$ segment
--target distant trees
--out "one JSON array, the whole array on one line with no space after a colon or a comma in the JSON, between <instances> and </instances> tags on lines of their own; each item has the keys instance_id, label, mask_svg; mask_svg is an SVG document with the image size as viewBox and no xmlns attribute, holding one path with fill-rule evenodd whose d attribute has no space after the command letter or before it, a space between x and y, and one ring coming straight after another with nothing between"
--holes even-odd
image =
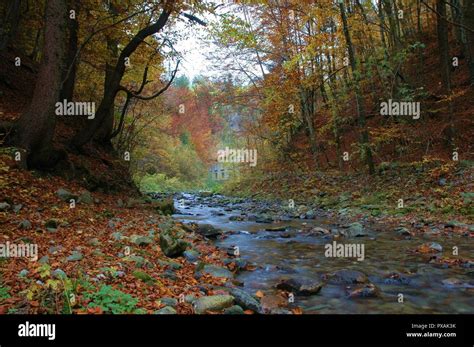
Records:
<instances>
[{"instance_id":1,"label":"distant trees","mask_svg":"<svg viewBox=\"0 0 474 347\"><path fill-rule=\"evenodd\" d=\"M411 138L404 128L407 124L419 129L427 119L423 117L416 124L410 115L404 117L380 116L381 102L389 100L429 103L434 99L443 101L435 105L425 106L437 110L436 114L446 116L442 132L448 138L446 149L456 148L453 101L454 91L451 75L460 71L452 65L456 42L460 43L468 62L471 80L474 75L473 0L323 0L315 2L290 0L283 2L271 2L234 5L245 19L226 13L220 23L215 23L212 34L222 49L222 54L215 53L216 65L222 66L223 72L231 70L240 78L247 81L248 88L233 89L233 98L240 102L246 100L256 125L249 125L246 134L265 152L275 153L270 158L312 168L324 166L346 168L353 167L355 153L370 174L376 173L376 162L386 161L391 156L400 157L407 153L407 146L422 146L423 139ZM437 55L437 66L427 65L426 56L428 52ZM423 83L437 74L440 78L440 84L430 82L428 89ZM438 49L434 51L426 39L437 37ZM391 151L383 159L382 151ZM439 140L430 137L428 143ZM354 143L354 135L358 136L358 141ZM457 57L462 63L463 55Z\"/></svg>"}]
</instances>

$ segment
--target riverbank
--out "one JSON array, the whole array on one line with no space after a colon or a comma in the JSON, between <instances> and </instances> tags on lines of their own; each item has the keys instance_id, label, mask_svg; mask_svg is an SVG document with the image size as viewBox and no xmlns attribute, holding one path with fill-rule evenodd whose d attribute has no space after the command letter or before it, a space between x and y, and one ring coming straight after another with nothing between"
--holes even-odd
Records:
<instances>
[{"instance_id":1,"label":"riverbank","mask_svg":"<svg viewBox=\"0 0 474 347\"><path fill-rule=\"evenodd\" d=\"M134 189L118 192L88 191L81 182L21 169L8 155L1 155L1 162L0 235L1 249L4 257L0 257L0 314L55 314L68 313L81 314L124 313L147 314L182 314L203 313L210 309L220 311L233 306L235 299L219 295L213 288L231 282L232 273L222 260L228 256L193 228L184 225L163 214L173 209L173 200L155 200L137 195Z\"/></svg>"},{"instance_id":2,"label":"riverbank","mask_svg":"<svg viewBox=\"0 0 474 347\"><path fill-rule=\"evenodd\" d=\"M375 222L382 221L414 231L424 231L424 224L435 225L457 233L474 232L474 228L470 228L474 219L474 163L470 161L453 161L427 160L422 162L406 164L393 163L379 166L377 175L372 177L364 173L342 173L338 171L331 171L312 174L300 173L296 170L290 173L278 173L250 171L236 179L225 184L219 192L228 195L266 200L274 200L283 206L294 206L294 210L303 213L310 209L322 209L339 218L346 218L356 221L362 219Z\"/></svg>"}]
</instances>

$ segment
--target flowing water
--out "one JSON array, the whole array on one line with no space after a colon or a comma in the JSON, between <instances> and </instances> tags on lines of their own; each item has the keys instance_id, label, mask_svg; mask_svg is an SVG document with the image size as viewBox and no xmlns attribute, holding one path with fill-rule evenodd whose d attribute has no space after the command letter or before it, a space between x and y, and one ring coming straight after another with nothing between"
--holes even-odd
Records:
<instances>
[{"instance_id":1,"label":"flowing water","mask_svg":"<svg viewBox=\"0 0 474 347\"><path fill-rule=\"evenodd\" d=\"M474 243L471 237L453 234L443 235L434 233L427 235L408 237L401 236L392 230L383 230L383 226L373 231L366 237L360 237L336 241L364 244L365 256L363 262L353 258L325 257L325 245L333 242L334 235L309 235L302 230L317 226L329 229L334 226L334 222L324 217L317 217L313 220L294 218L268 223L257 223L253 221L229 221L229 217L251 212L253 207L259 204L255 202L231 203L223 197L202 198L189 194L183 194L175 204L181 204L180 213L173 217L186 222L209 224L225 232L226 237L215 241L216 245L223 248L238 246L241 258L256 265L256 270L240 272L235 278L243 283L243 289L253 295L258 289L266 293L276 293L275 285L283 278L320 279L326 274L343 269L357 270L366 274L371 282L381 291L379 297L348 298L347 285L325 284L318 294L310 296L297 296L294 303L308 313L474 313L474 267L472 262L462 265L449 266L431 263L430 258L434 254L421 254L413 252L417 247L427 242L438 242L443 248L442 255L449 256L454 246L458 248L460 256L470 258L474 253ZM286 227L285 231L265 231L266 227ZM398 280L390 277L393 273L399 274ZM399 294L403 294L403 303L399 302Z\"/></svg>"}]
</instances>

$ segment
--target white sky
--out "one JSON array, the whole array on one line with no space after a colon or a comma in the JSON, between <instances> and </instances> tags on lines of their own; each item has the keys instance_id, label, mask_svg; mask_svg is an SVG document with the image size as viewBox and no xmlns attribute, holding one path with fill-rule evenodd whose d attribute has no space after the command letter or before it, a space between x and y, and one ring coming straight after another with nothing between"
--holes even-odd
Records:
<instances>
[{"instance_id":1,"label":"white sky","mask_svg":"<svg viewBox=\"0 0 474 347\"><path fill-rule=\"evenodd\" d=\"M205 28L197 24L194 24L190 27L179 21L177 25L178 30L186 32L187 37L178 40L174 47L183 57L181 61L178 76L185 75L191 80L198 75L211 75L212 73L211 63L206 58L205 53L211 49L208 45L204 43Z\"/></svg>"}]
</instances>

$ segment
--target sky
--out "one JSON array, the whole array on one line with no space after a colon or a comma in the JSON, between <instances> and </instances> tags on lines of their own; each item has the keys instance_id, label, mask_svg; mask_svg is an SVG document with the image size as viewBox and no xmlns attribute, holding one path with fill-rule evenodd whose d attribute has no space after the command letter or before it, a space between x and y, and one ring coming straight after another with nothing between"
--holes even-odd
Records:
<instances>
[{"instance_id":1,"label":"sky","mask_svg":"<svg viewBox=\"0 0 474 347\"><path fill-rule=\"evenodd\" d=\"M187 37L179 40L173 47L184 56L180 63L180 68L177 76L186 75L190 80L199 75L213 75L211 64L206 58L206 53L212 48L212 44L205 44L204 42L205 28L197 24L194 24L190 27L182 22L177 22L177 29L187 32Z\"/></svg>"}]
</instances>

